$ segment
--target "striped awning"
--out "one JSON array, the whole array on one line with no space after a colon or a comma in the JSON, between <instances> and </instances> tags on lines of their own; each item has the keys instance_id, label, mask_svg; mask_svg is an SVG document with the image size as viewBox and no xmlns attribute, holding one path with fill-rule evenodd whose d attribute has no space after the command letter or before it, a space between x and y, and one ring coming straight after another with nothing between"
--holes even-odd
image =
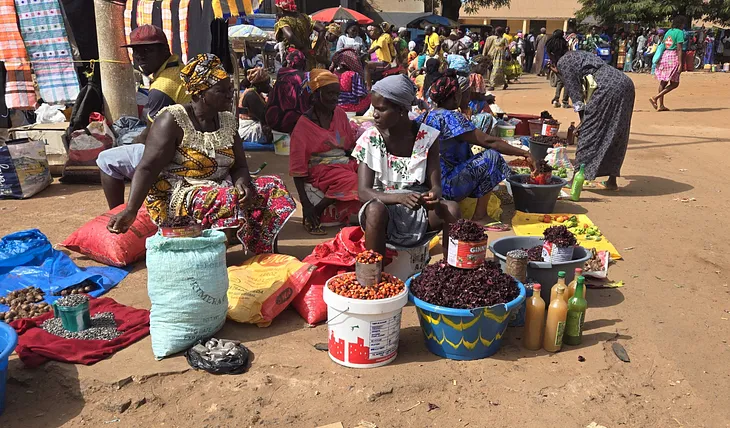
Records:
<instances>
[{"instance_id":1,"label":"striped awning","mask_svg":"<svg viewBox=\"0 0 730 428\"><path fill-rule=\"evenodd\" d=\"M226 18L250 15L254 14L254 11L258 9L261 0L212 0L212 5L215 18Z\"/></svg>"}]
</instances>

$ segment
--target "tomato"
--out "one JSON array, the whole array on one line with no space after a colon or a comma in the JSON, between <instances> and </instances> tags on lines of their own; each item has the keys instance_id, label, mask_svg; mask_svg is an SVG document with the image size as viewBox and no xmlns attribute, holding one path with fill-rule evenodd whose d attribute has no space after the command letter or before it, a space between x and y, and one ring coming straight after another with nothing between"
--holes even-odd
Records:
<instances>
[{"instance_id":1,"label":"tomato","mask_svg":"<svg viewBox=\"0 0 730 428\"><path fill-rule=\"evenodd\" d=\"M546 223L551 223L552 221L552 220L551 216L547 215L546 214L543 218L543 222Z\"/></svg>"}]
</instances>

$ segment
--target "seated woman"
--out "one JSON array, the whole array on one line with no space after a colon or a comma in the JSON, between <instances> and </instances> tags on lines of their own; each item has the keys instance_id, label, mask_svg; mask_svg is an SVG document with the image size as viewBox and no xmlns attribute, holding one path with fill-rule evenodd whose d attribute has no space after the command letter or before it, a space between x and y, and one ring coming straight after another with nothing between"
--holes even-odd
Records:
<instances>
[{"instance_id":1,"label":"seated woman","mask_svg":"<svg viewBox=\"0 0 730 428\"><path fill-rule=\"evenodd\" d=\"M354 112L361 116L370 108L370 95L367 90L364 79L364 72L361 61L354 49L346 48L335 53L332 59L332 68L339 79L340 87L340 94L338 102L339 107L346 112Z\"/></svg>"},{"instance_id":2,"label":"seated woman","mask_svg":"<svg viewBox=\"0 0 730 428\"><path fill-rule=\"evenodd\" d=\"M444 254L447 250L449 225L460 217L458 204L444 200L441 196L438 131L430 126L410 120L407 114L415 101L416 89L412 82L404 74L384 78L373 86L372 99L375 126L367 130L358 140L353 155L360 163L358 169L358 190L360 199L364 204L359 215L361 225L365 233L365 247L385 255L386 242L405 247L411 247L423 244L427 232L443 229L444 239Z\"/></svg>"},{"instance_id":3,"label":"seated woman","mask_svg":"<svg viewBox=\"0 0 730 428\"><path fill-rule=\"evenodd\" d=\"M287 54L282 67L279 71L272 90L269 95L265 117L267 125L274 131L290 134L302 114L310 108L310 97L309 92L305 90L303 85L307 78L307 74L304 70L306 63L305 55L295 49Z\"/></svg>"},{"instance_id":4,"label":"seated woman","mask_svg":"<svg viewBox=\"0 0 730 428\"><path fill-rule=\"evenodd\" d=\"M488 135L479 129L457 109L460 103L461 92L458 79L452 69L448 71L431 85L429 92L430 100L438 106L433 110L420 116L418 120L440 131L440 160L443 195L446 199L459 202L468 197L479 199L472 220L482 223L488 223L487 207L488 194L512 172L500 153L528 158L530 153L513 147L500 139ZM488 150L473 156L470 145L480 146Z\"/></svg>"},{"instance_id":5,"label":"seated woman","mask_svg":"<svg viewBox=\"0 0 730 428\"><path fill-rule=\"evenodd\" d=\"M266 100L262 94L270 92L270 80L267 71L260 67L255 67L248 70L246 74L246 79L241 83L245 88L240 99L239 106L239 125L238 132L243 142L272 143L271 130L266 124L265 118L266 106Z\"/></svg>"},{"instance_id":6,"label":"seated woman","mask_svg":"<svg viewBox=\"0 0 730 428\"><path fill-rule=\"evenodd\" d=\"M290 174L294 179L302 206L303 214L303 225L308 232L315 235L326 234L321 228L321 223L336 224L347 222L350 216L356 214L360 207L357 191L357 163L347 156L354 146L354 135L346 114L337 104L340 93L340 84L337 77L331 72L320 69L315 69L310 72L308 85L312 93L312 108L300 117L291 135L290 164Z\"/></svg>"},{"instance_id":7,"label":"seated woman","mask_svg":"<svg viewBox=\"0 0 730 428\"><path fill-rule=\"evenodd\" d=\"M230 112L233 99L233 86L219 59L211 54L199 54L182 69L180 75L193 101L189 104L169 106L160 112L150 130L144 154L133 178L127 207L109 220L107 228L114 233L125 233L135 220L138 211L144 202L152 220L159 225L184 217L192 218L207 229L230 229L243 244L245 250L256 254L273 252L274 242L279 232L296 207L281 179L273 176L251 178L235 118Z\"/></svg>"}]
</instances>

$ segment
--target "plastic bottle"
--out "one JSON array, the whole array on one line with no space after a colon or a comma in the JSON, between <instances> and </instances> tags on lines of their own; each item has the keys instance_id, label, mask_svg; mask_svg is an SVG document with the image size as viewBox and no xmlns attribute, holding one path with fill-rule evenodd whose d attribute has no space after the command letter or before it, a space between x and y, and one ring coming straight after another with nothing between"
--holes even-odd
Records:
<instances>
[{"instance_id":1,"label":"plastic bottle","mask_svg":"<svg viewBox=\"0 0 730 428\"><path fill-rule=\"evenodd\" d=\"M581 163L579 171L575 174L571 188L571 200L575 202L579 201L581 192L585 181L585 165Z\"/></svg>"},{"instance_id":2,"label":"plastic bottle","mask_svg":"<svg viewBox=\"0 0 730 428\"><path fill-rule=\"evenodd\" d=\"M565 292L565 287L561 285L556 289L556 297L551 302L548 311L543 344L543 348L549 352L556 352L561 350L568 309L567 304L564 300L563 296Z\"/></svg>"},{"instance_id":3,"label":"plastic bottle","mask_svg":"<svg viewBox=\"0 0 730 428\"><path fill-rule=\"evenodd\" d=\"M582 333L584 320L587 307L587 302L584 297L585 291L584 283L585 279L583 276L578 277L575 295L568 301L568 310L563 340L564 343L570 345L577 345L581 343L582 339Z\"/></svg>"},{"instance_id":4,"label":"plastic bottle","mask_svg":"<svg viewBox=\"0 0 730 428\"><path fill-rule=\"evenodd\" d=\"M566 292L567 297L566 301L570 301L569 300L575 293L577 281L578 277L582 276L583 270L582 268L575 268L575 275L573 281L571 281L568 285Z\"/></svg>"},{"instance_id":5,"label":"plastic bottle","mask_svg":"<svg viewBox=\"0 0 730 428\"><path fill-rule=\"evenodd\" d=\"M575 122L571 122L569 127L567 131L567 136L566 141L567 139L567 145L574 145L575 143L575 134L574 136L575 130Z\"/></svg>"},{"instance_id":6,"label":"plastic bottle","mask_svg":"<svg viewBox=\"0 0 730 428\"><path fill-rule=\"evenodd\" d=\"M545 321L545 313L546 305L540 294L541 284L534 284L532 297L528 298L526 302L525 322L523 335L524 339L524 347L529 350L539 350L542 345L542 337Z\"/></svg>"},{"instance_id":7,"label":"plastic bottle","mask_svg":"<svg viewBox=\"0 0 730 428\"><path fill-rule=\"evenodd\" d=\"M566 288L566 294L567 294L567 286L565 280L566 272L562 271L558 271L558 278L557 282L553 285L551 289L550 302L554 300L557 294L557 288L560 286ZM564 293L564 300L567 304L568 297Z\"/></svg>"}]
</instances>

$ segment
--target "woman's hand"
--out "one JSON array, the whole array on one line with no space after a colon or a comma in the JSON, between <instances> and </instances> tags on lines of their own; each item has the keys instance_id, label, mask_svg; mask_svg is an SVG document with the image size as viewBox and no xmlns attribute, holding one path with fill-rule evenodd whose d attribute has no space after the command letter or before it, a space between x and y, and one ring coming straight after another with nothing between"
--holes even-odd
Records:
<instances>
[{"instance_id":1,"label":"woman's hand","mask_svg":"<svg viewBox=\"0 0 730 428\"><path fill-rule=\"evenodd\" d=\"M430 191L431 192L422 193L421 195L421 199L423 203L426 207L428 209L432 209L436 207L436 206L440 204L440 197L438 197L435 193Z\"/></svg>"},{"instance_id":2,"label":"woman's hand","mask_svg":"<svg viewBox=\"0 0 730 428\"><path fill-rule=\"evenodd\" d=\"M398 203L403 205L411 209L416 209L420 204L422 198L421 194L413 192L408 192L406 193L402 193L398 194Z\"/></svg>"},{"instance_id":3,"label":"woman's hand","mask_svg":"<svg viewBox=\"0 0 730 428\"><path fill-rule=\"evenodd\" d=\"M122 234L127 232L136 219L136 213L126 209L111 217L109 221L107 226L107 230L112 233L118 234Z\"/></svg>"},{"instance_id":4,"label":"woman's hand","mask_svg":"<svg viewBox=\"0 0 730 428\"><path fill-rule=\"evenodd\" d=\"M242 207L246 207L250 205L254 198L255 192L249 182L247 183L244 179L240 178L236 181L235 186L236 190L239 192L239 203Z\"/></svg>"}]
</instances>

